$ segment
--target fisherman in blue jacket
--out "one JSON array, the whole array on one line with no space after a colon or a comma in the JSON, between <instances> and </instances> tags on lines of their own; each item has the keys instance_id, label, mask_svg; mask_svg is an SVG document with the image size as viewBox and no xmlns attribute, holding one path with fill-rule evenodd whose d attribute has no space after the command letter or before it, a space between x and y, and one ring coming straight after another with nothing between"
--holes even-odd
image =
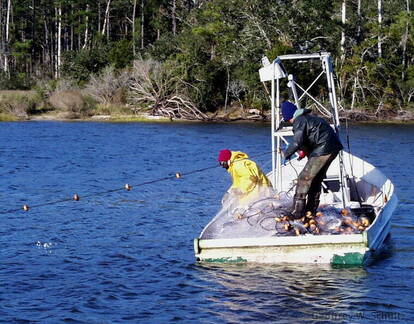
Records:
<instances>
[{"instance_id":1,"label":"fisherman in blue jacket","mask_svg":"<svg viewBox=\"0 0 414 324\"><path fill-rule=\"evenodd\" d=\"M308 161L299 175L294 198L293 205L292 217L296 219L303 217L308 210L314 214L320 203L320 198L322 182L330 165L343 147L337 134L331 126L324 119L312 114L310 109L297 109L289 121L293 124L293 141L283 153L285 161L289 159L296 151L301 150L305 151L308 157Z\"/></svg>"},{"instance_id":2,"label":"fisherman in blue jacket","mask_svg":"<svg viewBox=\"0 0 414 324\"><path fill-rule=\"evenodd\" d=\"M283 93L281 99L281 108L283 121L289 123L289 119L290 120L297 109L296 105L289 101L289 97L287 93Z\"/></svg>"}]
</instances>

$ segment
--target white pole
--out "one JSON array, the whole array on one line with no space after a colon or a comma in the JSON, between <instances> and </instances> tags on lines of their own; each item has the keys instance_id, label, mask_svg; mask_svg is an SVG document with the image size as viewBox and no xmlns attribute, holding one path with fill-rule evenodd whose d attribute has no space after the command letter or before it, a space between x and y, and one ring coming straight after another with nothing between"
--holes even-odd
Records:
<instances>
[{"instance_id":1,"label":"white pole","mask_svg":"<svg viewBox=\"0 0 414 324\"><path fill-rule=\"evenodd\" d=\"M332 58L328 55L326 56L325 56L323 60L323 64L325 65L325 68L327 80L329 95L332 111L331 111L334 124L337 128L339 125L339 118L336 99L337 101L335 87L333 76L333 65Z\"/></svg>"},{"instance_id":2,"label":"white pole","mask_svg":"<svg viewBox=\"0 0 414 324\"><path fill-rule=\"evenodd\" d=\"M297 109L301 109L299 98L299 95L298 97L296 86L293 75L291 74L289 74L288 77L288 84L291 89L294 96L295 102Z\"/></svg>"},{"instance_id":3,"label":"white pole","mask_svg":"<svg viewBox=\"0 0 414 324\"><path fill-rule=\"evenodd\" d=\"M275 154L277 154L277 158L278 176L278 181L279 179L278 186L278 191L282 191L282 175L281 154L281 140L280 136L277 136L277 145ZM277 81L276 96L276 112L275 110L276 117L276 123L278 129L280 125L280 81L278 77Z\"/></svg>"},{"instance_id":4,"label":"white pole","mask_svg":"<svg viewBox=\"0 0 414 324\"><path fill-rule=\"evenodd\" d=\"M277 177L276 162L275 141L275 90L275 61L273 61L273 71L271 83L271 122L272 154L272 180L273 188L276 189L277 187Z\"/></svg>"}]
</instances>

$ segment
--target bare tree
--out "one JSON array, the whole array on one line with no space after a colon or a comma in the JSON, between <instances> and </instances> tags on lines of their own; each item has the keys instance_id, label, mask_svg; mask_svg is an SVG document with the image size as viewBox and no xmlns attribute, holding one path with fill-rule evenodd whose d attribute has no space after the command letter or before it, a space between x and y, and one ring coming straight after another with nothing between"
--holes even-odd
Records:
<instances>
[{"instance_id":1,"label":"bare tree","mask_svg":"<svg viewBox=\"0 0 414 324\"><path fill-rule=\"evenodd\" d=\"M382 0L378 0L377 5L378 3L378 23L379 27L378 42L378 57L382 58L382 37L381 33L382 23Z\"/></svg>"},{"instance_id":2,"label":"bare tree","mask_svg":"<svg viewBox=\"0 0 414 324\"><path fill-rule=\"evenodd\" d=\"M8 0L7 7L6 19L5 34L5 53L6 51L4 58L4 70L7 74L8 70L8 58L9 40L9 36L10 22L10 18L12 7L12 5L11 0Z\"/></svg>"},{"instance_id":3,"label":"bare tree","mask_svg":"<svg viewBox=\"0 0 414 324\"><path fill-rule=\"evenodd\" d=\"M403 51L402 60L402 64L403 68L401 73L401 77L404 82L405 78L405 73L407 62L407 53L406 55L407 49L407 45L409 34L409 23L407 20L405 28L405 32L403 36L402 43ZM408 0L406 0L406 7L407 15L409 18L410 14L410 1Z\"/></svg>"},{"instance_id":4,"label":"bare tree","mask_svg":"<svg viewBox=\"0 0 414 324\"><path fill-rule=\"evenodd\" d=\"M107 29L107 27L109 24L109 16L110 6L111 0L108 0L107 3L105 14L104 21L101 33L102 35L103 36L104 36Z\"/></svg>"},{"instance_id":5,"label":"bare tree","mask_svg":"<svg viewBox=\"0 0 414 324\"><path fill-rule=\"evenodd\" d=\"M108 104L112 103L116 95L120 92L127 89L129 85L129 73L126 71L122 71L121 73L117 74L113 66L109 66L103 70L100 74L96 75L92 75L88 83L85 88L85 92L100 103L104 104Z\"/></svg>"},{"instance_id":6,"label":"bare tree","mask_svg":"<svg viewBox=\"0 0 414 324\"><path fill-rule=\"evenodd\" d=\"M136 52L135 43L135 39L136 31L135 26L136 12L136 8L137 0L133 0L133 4L132 21L132 39L133 55L135 58Z\"/></svg>"},{"instance_id":7,"label":"bare tree","mask_svg":"<svg viewBox=\"0 0 414 324\"><path fill-rule=\"evenodd\" d=\"M176 16L176 0L172 0L172 29L173 35L176 35L176 30L177 26L176 19L177 21Z\"/></svg>"},{"instance_id":8,"label":"bare tree","mask_svg":"<svg viewBox=\"0 0 414 324\"><path fill-rule=\"evenodd\" d=\"M244 16L252 26L258 30L260 35L265 41L268 49L270 50L272 47L272 42L265 28L266 23L263 23L259 17L257 17L253 10L251 12L247 12L247 11L243 13Z\"/></svg>"},{"instance_id":9,"label":"bare tree","mask_svg":"<svg viewBox=\"0 0 414 324\"><path fill-rule=\"evenodd\" d=\"M144 0L141 0L141 36L141 49L144 49L144 17L145 19L144 10Z\"/></svg>"},{"instance_id":10,"label":"bare tree","mask_svg":"<svg viewBox=\"0 0 414 324\"><path fill-rule=\"evenodd\" d=\"M360 41L361 37L361 28L362 20L361 5L361 1L363 0L357 0L357 15L358 19L357 26L357 38L358 42Z\"/></svg>"},{"instance_id":11,"label":"bare tree","mask_svg":"<svg viewBox=\"0 0 414 324\"><path fill-rule=\"evenodd\" d=\"M0 65L3 70L4 66L4 62L3 64L5 53L5 42L3 30L4 30L3 25L3 2L4 1L0 0Z\"/></svg>"},{"instance_id":12,"label":"bare tree","mask_svg":"<svg viewBox=\"0 0 414 324\"><path fill-rule=\"evenodd\" d=\"M57 79L60 75L61 56L62 46L61 40L62 36L62 6L60 3L57 9L57 46L56 65L56 72L55 76Z\"/></svg>"},{"instance_id":13,"label":"bare tree","mask_svg":"<svg viewBox=\"0 0 414 324\"><path fill-rule=\"evenodd\" d=\"M165 68L158 62L151 60L136 60L133 67L129 98L132 103L138 105L137 110L150 108L152 114L173 118L180 118L191 119L206 120L209 118L198 109L190 98L186 94L186 87L192 86L185 83L180 79L173 76L171 70Z\"/></svg>"},{"instance_id":14,"label":"bare tree","mask_svg":"<svg viewBox=\"0 0 414 324\"><path fill-rule=\"evenodd\" d=\"M342 22L341 41L341 55L342 61L345 57L345 32L346 14L346 0L343 0L342 3Z\"/></svg>"},{"instance_id":15,"label":"bare tree","mask_svg":"<svg viewBox=\"0 0 414 324\"><path fill-rule=\"evenodd\" d=\"M89 3L87 3L86 8L85 26L84 43L83 48L86 48L88 43L88 39L89 25Z\"/></svg>"},{"instance_id":16,"label":"bare tree","mask_svg":"<svg viewBox=\"0 0 414 324\"><path fill-rule=\"evenodd\" d=\"M227 83L225 95L225 101L224 110L227 110L228 99L229 95L230 87L230 70L229 65L230 67L230 62L227 62L225 59L225 63L224 61L226 67L227 77Z\"/></svg>"},{"instance_id":17,"label":"bare tree","mask_svg":"<svg viewBox=\"0 0 414 324\"><path fill-rule=\"evenodd\" d=\"M241 98L241 96L246 90L246 86L244 81L240 80L235 80L230 83L230 87L229 89L230 93L239 103L241 108L244 108L243 105Z\"/></svg>"}]
</instances>

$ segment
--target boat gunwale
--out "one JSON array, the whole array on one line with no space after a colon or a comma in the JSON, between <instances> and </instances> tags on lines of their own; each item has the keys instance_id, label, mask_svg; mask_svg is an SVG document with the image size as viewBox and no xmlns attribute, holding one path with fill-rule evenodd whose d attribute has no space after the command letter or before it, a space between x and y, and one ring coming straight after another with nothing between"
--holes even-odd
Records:
<instances>
[{"instance_id":1,"label":"boat gunwale","mask_svg":"<svg viewBox=\"0 0 414 324\"><path fill-rule=\"evenodd\" d=\"M202 239L198 238L198 245L199 249L227 248L246 247L255 247L278 246L297 246L310 245L333 244L363 244L368 247L366 231L360 234L349 234L327 235L311 235L313 234L298 236L265 237L257 238L243 238L221 239Z\"/></svg>"}]
</instances>

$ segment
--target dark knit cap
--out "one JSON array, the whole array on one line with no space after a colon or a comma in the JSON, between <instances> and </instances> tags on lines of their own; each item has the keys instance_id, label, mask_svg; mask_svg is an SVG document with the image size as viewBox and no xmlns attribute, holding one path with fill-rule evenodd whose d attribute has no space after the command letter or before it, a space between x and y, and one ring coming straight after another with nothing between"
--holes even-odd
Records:
<instances>
[{"instance_id":1,"label":"dark knit cap","mask_svg":"<svg viewBox=\"0 0 414 324\"><path fill-rule=\"evenodd\" d=\"M293 116L297 108L294 104L288 101L285 101L281 103L281 107L283 119L284 121L288 121L293 118Z\"/></svg>"}]
</instances>

